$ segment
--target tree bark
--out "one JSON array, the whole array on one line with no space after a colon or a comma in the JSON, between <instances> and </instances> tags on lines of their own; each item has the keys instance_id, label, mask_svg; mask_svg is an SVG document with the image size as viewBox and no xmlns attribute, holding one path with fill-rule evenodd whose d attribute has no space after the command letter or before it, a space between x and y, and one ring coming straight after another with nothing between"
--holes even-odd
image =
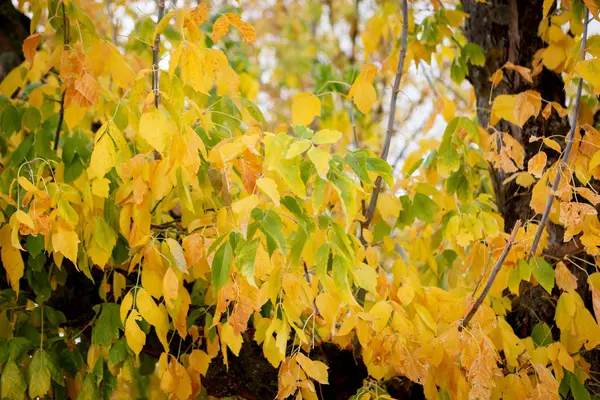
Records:
<instances>
[{"instance_id":1,"label":"tree bark","mask_svg":"<svg viewBox=\"0 0 600 400\"><path fill-rule=\"evenodd\" d=\"M10 0L0 0L0 81L15 67L19 65L24 60L24 56L22 50L22 45L23 41L29 34L30 19L21 13L15 8Z\"/></svg>"},{"instance_id":2,"label":"tree bark","mask_svg":"<svg viewBox=\"0 0 600 400\"><path fill-rule=\"evenodd\" d=\"M536 90L544 100L557 102L565 107L564 83L560 75L545 68L530 83L523 79L516 71L504 70L504 80L492 91L491 75L509 61L516 65L532 68L532 61L536 52L546 46L538 36L538 28L542 20L543 0L488 0L485 4L474 0L462 0L463 8L469 15L465 25L465 31L468 41L480 45L486 56L486 63L483 67L470 66L468 78L476 93L477 115L480 125L487 128L490 120L489 112L494 98L501 94L517 94L526 90ZM513 298L512 311L506 318L520 338L529 336L533 327L541 320L553 327L553 338L558 341L560 334L554 323L555 305L542 287L522 283L520 296ZM514 182L503 184L508 175L490 166L490 176L494 187L498 209L504 220L504 231L509 232L518 220L525 222L532 219L539 221L540 215L536 216L529 204L531 199L531 189L525 189ZM525 148L525 166L529 159L539 152L539 143L529 143L529 137L551 137L563 146L570 127L568 117L560 117L554 110L547 120L540 115L535 119L531 119L521 128L503 120L494 126L497 131L508 133ZM545 254L553 256L552 263L579 249L575 242L563 243L564 228L548 222L546 229L549 235L549 243ZM591 295L588 289L586 273L564 261L578 281L578 291L588 308L592 310ZM592 363L592 370L600 368L600 352L596 350L585 353L585 357ZM547 167L556 162L560 155L549 149ZM558 298L560 291L555 287L551 297Z\"/></svg>"}]
</instances>

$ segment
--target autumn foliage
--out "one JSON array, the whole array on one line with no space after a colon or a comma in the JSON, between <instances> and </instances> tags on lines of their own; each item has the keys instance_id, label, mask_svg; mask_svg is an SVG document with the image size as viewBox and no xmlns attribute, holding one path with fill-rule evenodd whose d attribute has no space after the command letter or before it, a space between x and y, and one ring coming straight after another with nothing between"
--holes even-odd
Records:
<instances>
[{"instance_id":1,"label":"autumn foliage","mask_svg":"<svg viewBox=\"0 0 600 400\"><path fill-rule=\"evenodd\" d=\"M495 53L469 40L463 29L469 16L461 2L435 0L391 1L280 2L267 8L261 1L215 2L162 2L145 12L134 2L79 0L21 1L17 6L31 18L30 35L22 43L23 61L0 82L0 247L4 275L0 280L0 397L5 398L101 398L200 399L223 394L262 399L251 390L218 386L216 367L225 377L252 347L259 349L245 369L268 367L276 375L276 398L319 399L331 379L333 361L318 350L328 343L349 354L368 371L361 382L352 382L353 399L392 399L395 380L428 399L589 399L600 392L600 274L596 262L600 252L600 185L600 137L595 118L600 90L600 39L587 31L600 12L598 0L545 0L535 7L539 48L526 65L516 65L510 57L486 79L486 98L476 97L473 78ZM550 317L517 322L511 313L533 289L551 308ZM527 216L508 226L508 212L494 194L501 187L515 187L511 196L528 196ZM567 100L545 99L535 84L546 73L560 78ZM564 130L523 134L553 121ZM507 94L506 84L516 81L532 88ZM471 7L498 7L495 1L480 0ZM347 29L333 32L337 17Z\"/></svg>"}]
</instances>

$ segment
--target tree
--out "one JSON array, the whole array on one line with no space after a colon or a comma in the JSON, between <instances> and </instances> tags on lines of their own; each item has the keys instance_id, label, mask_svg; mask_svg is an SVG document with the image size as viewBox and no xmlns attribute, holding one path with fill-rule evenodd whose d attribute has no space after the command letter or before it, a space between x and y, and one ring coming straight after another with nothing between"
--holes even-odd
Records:
<instances>
[{"instance_id":1,"label":"tree","mask_svg":"<svg viewBox=\"0 0 600 400\"><path fill-rule=\"evenodd\" d=\"M6 275L0 278L0 397L5 398L224 398L389 399L590 398L598 393L600 322L599 222L600 136L596 124L600 43L587 27L600 18L597 0L380 1L370 5L359 0L288 2L227 2L180 4L158 0L155 6L86 0L19 1L19 9L32 19L28 37L21 27L28 22L8 1L0 3L1 18L15 22L13 28L2 26L0 45L12 52L0 86L0 154L0 256Z\"/></svg>"}]
</instances>

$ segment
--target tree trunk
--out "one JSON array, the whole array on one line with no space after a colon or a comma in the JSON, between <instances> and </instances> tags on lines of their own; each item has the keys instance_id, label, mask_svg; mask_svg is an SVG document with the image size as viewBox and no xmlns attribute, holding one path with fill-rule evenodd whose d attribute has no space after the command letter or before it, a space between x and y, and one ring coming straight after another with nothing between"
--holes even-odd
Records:
<instances>
[{"instance_id":1,"label":"tree trunk","mask_svg":"<svg viewBox=\"0 0 600 400\"><path fill-rule=\"evenodd\" d=\"M23 41L29 34L29 28L30 22L29 18L22 14L15 8L10 0L0 0L0 81L15 67L19 65L24 59L22 51L22 45Z\"/></svg>"},{"instance_id":2,"label":"tree trunk","mask_svg":"<svg viewBox=\"0 0 600 400\"><path fill-rule=\"evenodd\" d=\"M501 94L517 94L526 90L534 90L540 93L542 99L557 102L565 107L564 83L560 75L545 68L530 83L523 79L516 71L504 70L504 79L492 92L491 75L509 61L516 65L532 68L532 61L536 52L546 46L538 36L538 28L542 20L543 0L488 0L485 4L474 0L461 0L465 10L469 15L465 26L467 41L480 45L486 56L486 63L483 67L470 66L468 78L474 88L477 100L477 116L482 127L487 127L490 120L489 112L494 98ZM554 322L555 306L540 285L522 284L520 297L513 297L512 311L506 318L520 338L529 336L533 327L541 320L553 327L553 338L558 341L560 334ZM494 187L498 209L505 221L504 230L510 232L518 219L524 222L531 220L539 221L540 215L536 216L529 204L531 199L531 189L526 189L513 182L502 184L508 175L490 165L490 174ZM570 128L568 117L561 118L555 111L547 120L540 115L535 119L531 119L521 128L503 120L494 126L499 131L508 133L525 148L525 166L529 159L539 152L539 143L529 143L529 137L551 137L564 145L564 139ZM549 243L545 254L553 256L552 263L570 253L578 246L563 242L563 228L548 222L546 229L549 235ZM588 308L592 309L591 294L588 289L586 273L564 261L578 280L578 291ZM589 351L585 356L592 365L592 371L600 367L600 351ZM553 150L547 152L549 166L558 160L559 154ZM552 294L555 300L561 293L555 286Z\"/></svg>"}]
</instances>

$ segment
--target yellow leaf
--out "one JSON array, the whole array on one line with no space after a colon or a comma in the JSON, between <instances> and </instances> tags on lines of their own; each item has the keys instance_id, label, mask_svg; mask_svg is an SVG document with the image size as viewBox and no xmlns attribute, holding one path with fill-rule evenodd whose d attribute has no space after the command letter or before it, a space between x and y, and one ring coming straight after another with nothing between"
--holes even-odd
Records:
<instances>
[{"instance_id":1,"label":"yellow leaf","mask_svg":"<svg viewBox=\"0 0 600 400\"><path fill-rule=\"evenodd\" d=\"M232 204L232 210L234 214L239 215L249 215L254 208L258 205L258 196L252 193L251 195L237 201Z\"/></svg>"},{"instance_id":2,"label":"yellow leaf","mask_svg":"<svg viewBox=\"0 0 600 400\"><path fill-rule=\"evenodd\" d=\"M248 43L256 40L256 31L251 25L241 20L239 15L232 13L226 13L219 17L215 22L213 26L212 38L213 42L216 42L222 38L228 31L228 27L230 24L238 29L244 41Z\"/></svg>"},{"instance_id":3,"label":"yellow leaf","mask_svg":"<svg viewBox=\"0 0 600 400\"><path fill-rule=\"evenodd\" d=\"M5 77L0 84L0 93L1 93L10 98L16 90L23 85L25 76L26 75L22 73L27 69L18 67L11 70Z\"/></svg>"},{"instance_id":4,"label":"yellow leaf","mask_svg":"<svg viewBox=\"0 0 600 400\"><path fill-rule=\"evenodd\" d=\"M397 296L401 303L405 306L409 305L412 301L415 295L415 291L411 284L410 284L409 280L405 280L403 284L399 287L397 292Z\"/></svg>"},{"instance_id":5,"label":"yellow leaf","mask_svg":"<svg viewBox=\"0 0 600 400\"><path fill-rule=\"evenodd\" d=\"M1 253L1 257L2 263L7 273L8 282L9 282L11 286L18 296L19 292L19 279L23 276L24 272L24 264L19 250L8 243L7 243L2 246Z\"/></svg>"},{"instance_id":6,"label":"yellow leaf","mask_svg":"<svg viewBox=\"0 0 600 400\"><path fill-rule=\"evenodd\" d=\"M153 148L162 153L165 149L167 144L170 139L170 135L171 129L168 120L164 114L153 106L143 114L140 119L139 130L140 134Z\"/></svg>"},{"instance_id":7,"label":"yellow leaf","mask_svg":"<svg viewBox=\"0 0 600 400\"><path fill-rule=\"evenodd\" d=\"M59 226L52 234L52 245L55 252L60 253L70 260L75 264L77 264L77 259L78 245L80 241L77 234L74 230L69 230Z\"/></svg>"},{"instance_id":8,"label":"yellow leaf","mask_svg":"<svg viewBox=\"0 0 600 400\"><path fill-rule=\"evenodd\" d=\"M543 143L547 146L559 153L562 153L562 150L560 146L555 140L548 138L543 138Z\"/></svg>"},{"instance_id":9,"label":"yellow leaf","mask_svg":"<svg viewBox=\"0 0 600 400\"><path fill-rule=\"evenodd\" d=\"M328 384L328 367L323 363L319 361L315 361L310 359L301 353L297 353L296 358L297 363L298 363L310 378L322 384Z\"/></svg>"},{"instance_id":10,"label":"yellow leaf","mask_svg":"<svg viewBox=\"0 0 600 400\"><path fill-rule=\"evenodd\" d=\"M374 305L369 311L369 314L374 317L375 317L375 321L373 323L373 328L377 333L383 330L388 323L392 313L393 309L391 305L387 301L383 300Z\"/></svg>"},{"instance_id":11,"label":"yellow leaf","mask_svg":"<svg viewBox=\"0 0 600 400\"><path fill-rule=\"evenodd\" d=\"M373 83L377 70L376 66L372 64L365 64L362 68L358 76L351 87L348 96L348 100L352 99L360 111L365 114L370 111L376 100L376 92Z\"/></svg>"},{"instance_id":12,"label":"yellow leaf","mask_svg":"<svg viewBox=\"0 0 600 400\"><path fill-rule=\"evenodd\" d=\"M532 91L525 91L517 95L515 101L514 113L514 117L516 124L522 127L531 117L537 117L541 109L541 98L538 92Z\"/></svg>"},{"instance_id":13,"label":"yellow leaf","mask_svg":"<svg viewBox=\"0 0 600 400\"><path fill-rule=\"evenodd\" d=\"M600 324L600 272L596 272L588 276L588 282L590 289L592 293L592 303L595 316L597 323Z\"/></svg>"},{"instance_id":14,"label":"yellow leaf","mask_svg":"<svg viewBox=\"0 0 600 400\"><path fill-rule=\"evenodd\" d=\"M17 210L15 213L16 218L20 223L25 225L31 229L35 229L34 223L32 219L28 214L21 210Z\"/></svg>"},{"instance_id":15,"label":"yellow leaf","mask_svg":"<svg viewBox=\"0 0 600 400\"><path fill-rule=\"evenodd\" d=\"M179 65L181 70L182 80L185 83L189 85L196 91L201 93L208 94L209 88L206 86L203 73L204 69L204 58L198 49L190 43L188 42L186 47L182 51Z\"/></svg>"},{"instance_id":16,"label":"yellow leaf","mask_svg":"<svg viewBox=\"0 0 600 400\"><path fill-rule=\"evenodd\" d=\"M313 121L315 117L321 115L321 103L318 97L312 93L302 92L293 97L292 102L292 125L309 125Z\"/></svg>"},{"instance_id":17,"label":"yellow leaf","mask_svg":"<svg viewBox=\"0 0 600 400\"><path fill-rule=\"evenodd\" d=\"M189 364L191 368L192 368L200 374L205 376L209 366L210 361L210 357L204 351L195 349L191 352L189 358Z\"/></svg>"},{"instance_id":18,"label":"yellow leaf","mask_svg":"<svg viewBox=\"0 0 600 400\"><path fill-rule=\"evenodd\" d=\"M513 70L517 71L524 79L530 83L534 82L533 81L531 70L531 69L522 66L516 65L509 61L504 66L506 69Z\"/></svg>"},{"instance_id":19,"label":"yellow leaf","mask_svg":"<svg viewBox=\"0 0 600 400\"><path fill-rule=\"evenodd\" d=\"M327 151L323 149L316 147L312 147L307 153L309 158L315 166L318 174L321 178L326 179L327 173L329 170L329 162L332 158L331 154Z\"/></svg>"},{"instance_id":20,"label":"yellow leaf","mask_svg":"<svg viewBox=\"0 0 600 400\"><path fill-rule=\"evenodd\" d=\"M544 108L542 112L542 116L547 120L550 117L552 109L552 106L549 102Z\"/></svg>"},{"instance_id":21,"label":"yellow leaf","mask_svg":"<svg viewBox=\"0 0 600 400\"><path fill-rule=\"evenodd\" d=\"M243 21L239 15L232 13L227 13L226 15L229 21L229 23L238 29L241 35L244 42L250 43L255 41L257 36L256 31L252 25L248 23Z\"/></svg>"},{"instance_id":22,"label":"yellow leaf","mask_svg":"<svg viewBox=\"0 0 600 400\"><path fill-rule=\"evenodd\" d=\"M596 151L598 152L595 152L591 159L589 163L588 170L590 173L600 165L600 151Z\"/></svg>"},{"instance_id":23,"label":"yellow leaf","mask_svg":"<svg viewBox=\"0 0 600 400\"><path fill-rule=\"evenodd\" d=\"M500 119L504 119L514 124L518 125L518 124L515 118L514 112L516 104L516 95L498 95L494 100L491 111L490 125L495 125Z\"/></svg>"},{"instance_id":24,"label":"yellow leaf","mask_svg":"<svg viewBox=\"0 0 600 400\"><path fill-rule=\"evenodd\" d=\"M341 326L337 332L336 331L336 336L344 336L350 333L355 327L358 321L358 318L356 314L353 313L345 317L343 322Z\"/></svg>"},{"instance_id":25,"label":"yellow leaf","mask_svg":"<svg viewBox=\"0 0 600 400\"><path fill-rule=\"evenodd\" d=\"M114 143L111 137L111 130L116 129L113 125L104 124L97 132L94 146L88 170L88 174L90 178L101 178L115 166L117 157L117 152L115 148Z\"/></svg>"},{"instance_id":26,"label":"yellow leaf","mask_svg":"<svg viewBox=\"0 0 600 400\"><path fill-rule=\"evenodd\" d=\"M179 43L173 52L170 59L169 69L168 72L171 79L173 78L176 69L179 64L183 49L183 42Z\"/></svg>"},{"instance_id":27,"label":"yellow leaf","mask_svg":"<svg viewBox=\"0 0 600 400\"><path fill-rule=\"evenodd\" d=\"M163 293L166 302L169 307L173 307L173 301L178 298L179 286L179 281L177 277L172 268L168 268L164 276L163 281Z\"/></svg>"},{"instance_id":28,"label":"yellow leaf","mask_svg":"<svg viewBox=\"0 0 600 400\"><path fill-rule=\"evenodd\" d=\"M175 239L171 238L167 238L166 241L170 252L172 256L175 261L175 265L182 273L187 273L187 264L184 253L183 249L179 243Z\"/></svg>"},{"instance_id":29,"label":"yellow leaf","mask_svg":"<svg viewBox=\"0 0 600 400\"><path fill-rule=\"evenodd\" d=\"M342 133L338 131L329 129L323 129L314 134L312 141L313 143L318 145L325 144L332 144L337 142L342 138Z\"/></svg>"},{"instance_id":30,"label":"yellow leaf","mask_svg":"<svg viewBox=\"0 0 600 400\"><path fill-rule=\"evenodd\" d=\"M132 309L133 305L133 297L132 290L127 293L127 294L124 298L120 306L120 318L122 323L124 324L128 314L131 309Z\"/></svg>"},{"instance_id":31,"label":"yellow leaf","mask_svg":"<svg viewBox=\"0 0 600 400\"><path fill-rule=\"evenodd\" d=\"M169 328L168 314L163 305L157 306L149 293L142 288L139 288L136 294L136 305L141 315L150 325L154 326L158 337L165 350L168 351L169 347L167 339L167 335Z\"/></svg>"},{"instance_id":32,"label":"yellow leaf","mask_svg":"<svg viewBox=\"0 0 600 400\"><path fill-rule=\"evenodd\" d=\"M218 41L228 32L229 20L226 15L223 15L218 18L217 19L213 25L212 37L212 41L216 43Z\"/></svg>"},{"instance_id":33,"label":"yellow leaf","mask_svg":"<svg viewBox=\"0 0 600 400\"><path fill-rule=\"evenodd\" d=\"M600 59L595 58L588 60L583 60L578 62L575 67L575 71L581 76L581 78L591 83L594 88L595 93L598 94L600 93Z\"/></svg>"},{"instance_id":34,"label":"yellow leaf","mask_svg":"<svg viewBox=\"0 0 600 400\"><path fill-rule=\"evenodd\" d=\"M495 88L502 80L504 75L502 70L500 69L495 72L492 75L490 79L490 82L492 82L492 87Z\"/></svg>"},{"instance_id":35,"label":"yellow leaf","mask_svg":"<svg viewBox=\"0 0 600 400\"><path fill-rule=\"evenodd\" d=\"M138 288L136 295L136 306L138 310L141 315L150 325L154 326L159 318L158 314L159 312L158 307L148 292L142 288Z\"/></svg>"},{"instance_id":36,"label":"yellow leaf","mask_svg":"<svg viewBox=\"0 0 600 400\"><path fill-rule=\"evenodd\" d=\"M300 140L292 143L289 148L286 154L286 159L291 159L303 153L311 147L312 145L310 141L306 139L302 139Z\"/></svg>"},{"instance_id":37,"label":"yellow leaf","mask_svg":"<svg viewBox=\"0 0 600 400\"><path fill-rule=\"evenodd\" d=\"M124 275L120 273L116 272L113 275L113 292L115 299L116 300L118 300L121 296L124 289L125 291L126 285L126 279Z\"/></svg>"},{"instance_id":38,"label":"yellow leaf","mask_svg":"<svg viewBox=\"0 0 600 400\"><path fill-rule=\"evenodd\" d=\"M534 177L541 178L543 172L546 166L547 160L547 156L545 152L539 152L533 157L528 161L528 170Z\"/></svg>"},{"instance_id":39,"label":"yellow leaf","mask_svg":"<svg viewBox=\"0 0 600 400\"><path fill-rule=\"evenodd\" d=\"M594 0L583 0L584 3L588 8L596 20L600 21L599 11L599 7L598 3Z\"/></svg>"},{"instance_id":40,"label":"yellow leaf","mask_svg":"<svg viewBox=\"0 0 600 400\"><path fill-rule=\"evenodd\" d=\"M562 261L557 264L555 271L556 279L556 283L558 287L562 290L567 291L573 291L577 289L577 280L575 276L571 273L564 263Z\"/></svg>"},{"instance_id":41,"label":"yellow leaf","mask_svg":"<svg viewBox=\"0 0 600 400\"><path fill-rule=\"evenodd\" d=\"M139 314L136 310L132 310L125 324L125 334L128 345L131 349L137 356L142 350L146 340L146 335L139 327L136 321L141 320L141 318Z\"/></svg>"},{"instance_id":42,"label":"yellow leaf","mask_svg":"<svg viewBox=\"0 0 600 400\"><path fill-rule=\"evenodd\" d=\"M280 195L278 191L277 184L271 179L267 177L261 177L256 182L256 186L272 200L275 205L280 206Z\"/></svg>"},{"instance_id":43,"label":"yellow leaf","mask_svg":"<svg viewBox=\"0 0 600 400\"><path fill-rule=\"evenodd\" d=\"M94 179L92 182L92 193L97 196L103 198L107 198L109 194L109 188L110 180L106 178L101 178L99 179Z\"/></svg>"},{"instance_id":44,"label":"yellow leaf","mask_svg":"<svg viewBox=\"0 0 600 400\"><path fill-rule=\"evenodd\" d=\"M40 190L31 183L28 179L23 176L19 176L18 181L19 185L28 192L35 194L39 192Z\"/></svg>"},{"instance_id":45,"label":"yellow leaf","mask_svg":"<svg viewBox=\"0 0 600 400\"><path fill-rule=\"evenodd\" d=\"M242 335L236 335L233 330L232 326L228 323L225 323L220 326L220 337L224 348L225 344L237 357L239 354L243 341Z\"/></svg>"}]
</instances>

